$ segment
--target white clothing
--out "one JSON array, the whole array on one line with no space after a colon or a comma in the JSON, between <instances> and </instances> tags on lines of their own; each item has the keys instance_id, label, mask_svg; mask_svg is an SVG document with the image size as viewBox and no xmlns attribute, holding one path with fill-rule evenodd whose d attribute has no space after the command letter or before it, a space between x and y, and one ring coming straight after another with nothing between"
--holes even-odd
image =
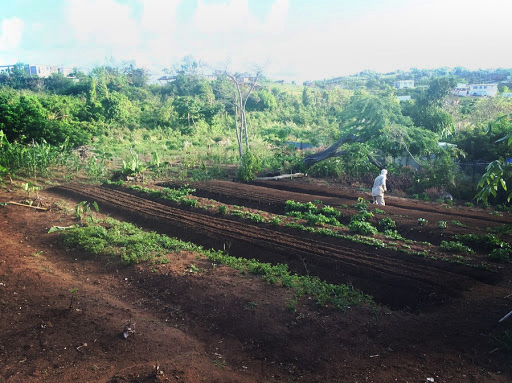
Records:
<instances>
[{"instance_id":1,"label":"white clothing","mask_svg":"<svg viewBox=\"0 0 512 383\"><path fill-rule=\"evenodd\" d=\"M375 203L379 205L385 205L384 198L384 194L387 190L386 184L387 176L387 170L383 169L378 177L375 178L372 190L372 195L374 202Z\"/></svg>"}]
</instances>

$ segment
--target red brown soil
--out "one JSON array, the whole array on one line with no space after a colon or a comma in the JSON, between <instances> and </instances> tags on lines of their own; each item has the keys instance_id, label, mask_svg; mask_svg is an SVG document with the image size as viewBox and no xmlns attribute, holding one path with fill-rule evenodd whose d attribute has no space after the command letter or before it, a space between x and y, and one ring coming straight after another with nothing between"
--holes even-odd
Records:
<instances>
[{"instance_id":1,"label":"red brown soil","mask_svg":"<svg viewBox=\"0 0 512 383\"><path fill-rule=\"evenodd\" d=\"M145 382L166 381L189 382L426 382L429 377L436 382L508 382L512 380L510 355L495 339L512 328L512 319L498 325L498 320L512 309L510 266L493 266L492 272L436 261L344 241L239 220L198 209L187 209L114 189L84 185L69 185L48 190L44 195L49 212L11 205L0 208L0 382ZM293 271L318 275L332 282L349 282L392 308L353 307L345 311L318 306L306 298L291 311L288 303L293 294L282 287L268 285L260 279L209 263L186 251L171 256L171 264L127 266L103 257L95 257L63 247L58 233L46 234L51 225L66 226L74 223L72 217L56 207L55 203L73 205L85 199L98 201L101 211L136 224L209 247L228 249L230 254L289 264ZM467 232L484 233L487 228L512 222L510 214L491 215L486 211L388 197L385 209L396 220L403 236L435 243L454 234ZM308 201L319 200L332 206L353 205L364 193L309 183L306 179L250 185L215 182L194 185L203 196L281 214L285 200ZM134 334L123 340L119 334L129 319L136 323ZM456 220L468 227L450 225L442 232L435 227L439 220ZM0 201L22 199L20 194L2 192ZM421 228L416 219L425 218L432 224ZM188 272L191 264L202 270L198 273ZM155 364L162 373L155 374Z\"/></svg>"}]
</instances>

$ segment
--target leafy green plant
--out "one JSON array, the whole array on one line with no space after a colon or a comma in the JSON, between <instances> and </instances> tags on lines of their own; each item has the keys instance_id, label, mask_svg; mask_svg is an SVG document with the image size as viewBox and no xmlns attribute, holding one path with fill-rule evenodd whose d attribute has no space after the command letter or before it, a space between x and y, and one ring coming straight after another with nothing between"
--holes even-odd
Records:
<instances>
[{"instance_id":1,"label":"leafy green plant","mask_svg":"<svg viewBox=\"0 0 512 383\"><path fill-rule=\"evenodd\" d=\"M492 250L488 257L489 257L490 260L501 263L509 263L511 260L511 253L510 249L504 248L497 248Z\"/></svg>"},{"instance_id":2,"label":"leafy green plant","mask_svg":"<svg viewBox=\"0 0 512 383\"><path fill-rule=\"evenodd\" d=\"M373 213L372 212L362 211L361 213L353 215L351 218L351 221L358 221L363 222L374 217Z\"/></svg>"},{"instance_id":3,"label":"leafy green plant","mask_svg":"<svg viewBox=\"0 0 512 383\"><path fill-rule=\"evenodd\" d=\"M198 203L199 202L195 199L189 198L191 199L184 198L180 200L180 204L187 207L197 207Z\"/></svg>"},{"instance_id":4,"label":"leafy green plant","mask_svg":"<svg viewBox=\"0 0 512 383\"><path fill-rule=\"evenodd\" d=\"M387 230L396 230L397 226L396 222L392 219L388 217L384 218L379 221L379 228L384 232Z\"/></svg>"},{"instance_id":5,"label":"leafy green plant","mask_svg":"<svg viewBox=\"0 0 512 383\"><path fill-rule=\"evenodd\" d=\"M462 227L466 227L466 225L457 220L451 220L450 223L451 224L454 226Z\"/></svg>"},{"instance_id":6,"label":"leafy green plant","mask_svg":"<svg viewBox=\"0 0 512 383\"><path fill-rule=\"evenodd\" d=\"M372 223L361 221L351 221L348 226L350 230L350 231L359 233L363 235L375 235L378 231L375 227L370 224Z\"/></svg>"},{"instance_id":7,"label":"leafy green plant","mask_svg":"<svg viewBox=\"0 0 512 383\"><path fill-rule=\"evenodd\" d=\"M227 206L225 205L219 205L218 208L219 213L224 214L226 214L228 210Z\"/></svg>"},{"instance_id":8,"label":"leafy green plant","mask_svg":"<svg viewBox=\"0 0 512 383\"><path fill-rule=\"evenodd\" d=\"M143 173L147 170L146 164L140 159L138 153L133 153L127 161L123 160L123 164L122 166L121 173L125 176L136 176Z\"/></svg>"},{"instance_id":9,"label":"leafy green plant","mask_svg":"<svg viewBox=\"0 0 512 383\"><path fill-rule=\"evenodd\" d=\"M506 249L510 249L509 243L500 240L500 238L495 235L487 233L483 235L475 234L460 234L455 236L455 238L465 244L471 245L475 247L480 247L486 250L491 250L501 248Z\"/></svg>"},{"instance_id":10,"label":"leafy green plant","mask_svg":"<svg viewBox=\"0 0 512 383\"><path fill-rule=\"evenodd\" d=\"M426 226L428 224L428 220L423 218L418 218L418 220L417 220L419 225L422 226Z\"/></svg>"},{"instance_id":11,"label":"leafy green plant","mask_svg":"<svg viewBox=\"0 0 512 383\"><path fill-rule=\"evenodd\" d=\"M360 197L358 197L358 201L354 206L354 208L360 212L366 212L369 206L369 204L364 198Z\"/></svg>"},{"instance_id":12,"label":"leafy green plant","mask_svg":"<svg viewBox=\"0 0 512 383\"><path fill-rule=\"evenodd\" d=\"M36 192L36 197L38 197L38 191L42 189L40 188L42 187L34 185L33 183L29 181L30 182L22 183L22 189L27 192L27 198L30 198L30 193L32 192Z\"/></svg>"},{"instance_id":13,"label":"leafy green plant","mask_svg":"<svg viewBox=\"0 0 512 383\"><path fill-rule=\"evenodd\" d=\"M90 202L86 201L80 201L75 207L74 211L74 215L78 220L82 220L85 216L86 215L91 212L91 206ZM94 201L93 201L92 205L94 209L98 214L99 212L99 208L98 204ZM90 214L91 219L92 218L92 214Z\"/></svg>"},{"instance_id":14,"label":"leafy green plant","mask_svg":"<svg viewBox=\"0 0 512 383\"><path fill-rule=\"evenodd\" d=\"M441 229L446 229L447 227L447 221L438 221L438 223L437 227Z\"/></svg>"},{"instance_id":15,"label":"leafy green plant","mask_svg":"<svg viewBox=\"0 0 512 383\"><path fill-rule=\"evenodd\" d=\"M457 253L468 254L472 254L474 251L470 248L462 243L457 241L441 241L440 248L440 249L444 251Z\"/></svg>"}]
</instances>

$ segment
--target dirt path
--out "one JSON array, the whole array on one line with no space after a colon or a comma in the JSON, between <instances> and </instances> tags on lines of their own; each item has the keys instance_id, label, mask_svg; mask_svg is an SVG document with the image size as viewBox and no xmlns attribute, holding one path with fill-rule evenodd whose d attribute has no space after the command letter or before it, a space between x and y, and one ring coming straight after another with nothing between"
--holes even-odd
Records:
<instances>
[{"instance_id":1,"label":"dirt path","mask_svg":"<svg viewBox=\"0 0 512 383\"><path fill-rule=\"evenodd\" d=\"M276 231L271 228L173 207L110 189L82 185L44 194L52 211L40 212L8 205L0 210L0 382L154 382L159 381L204 382L427 382L428 377L437 382L509 382L512 378L510 356L494 339L506 330L512 330L512 321L497 325L497 320L512 308L512 288L507 265L501 272L502 278L484 283L485 279L459 268L443 268L443 264L338 241L325 241L318 237ZM62 247L57 233L45 234L51 225L67 226L73 222L71 217L56 209L52 202L62 200L73 206L84 197L93 197L101 204L100 211L124 218L144 227L212 246L231 246L230 252L275 261L288 262L298 270L307 268L337 281L349 280L375 290L394 297L403 304L409 300L422 303L414 314L401 310L352 308L345 312L315 305L306 299L290 311L288 291L223 267L212 268L210 264L187 252L175 254L170 264L127 267L102 257L93 257ZM136 323L136 334L125 340L120 338L121 329L130 318ZM17 198L11 194L0 194L0 202ZM188 272L191 263L201 270L198 274ZM159 365L163 374L154 376L154 365ZM499 221L484 221L484 225L498 225ZM74 293L73 306L68 309Z\"/></svg>"}]
</instances>

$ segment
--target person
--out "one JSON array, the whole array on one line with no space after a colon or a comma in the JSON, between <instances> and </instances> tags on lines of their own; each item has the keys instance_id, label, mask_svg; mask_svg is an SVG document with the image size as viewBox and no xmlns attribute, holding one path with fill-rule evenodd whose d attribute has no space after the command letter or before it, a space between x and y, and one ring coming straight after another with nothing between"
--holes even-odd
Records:
<instances>
[{"instance_id":1,"label":"person","mask_svg":"<svg viewBox=\"0 0 512 383\"><path fill-rule=\"evenodd\" d=\"M373 203L379 205L385 205L384 194L387 190L386 184L387 174L387 170L383 169L378 177L375 178L372 190Z\"/></svg>"}]
</instances>

